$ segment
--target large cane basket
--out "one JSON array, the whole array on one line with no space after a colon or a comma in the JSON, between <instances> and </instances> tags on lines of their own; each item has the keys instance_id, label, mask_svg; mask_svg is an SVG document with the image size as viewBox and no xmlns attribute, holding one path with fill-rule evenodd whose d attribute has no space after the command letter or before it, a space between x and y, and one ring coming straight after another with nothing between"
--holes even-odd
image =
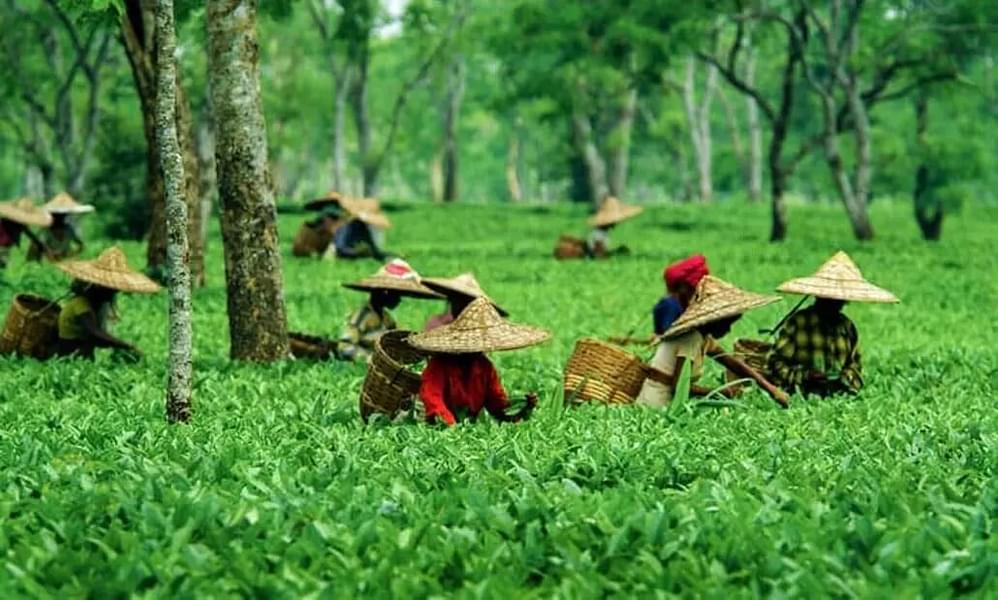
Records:
<instances>
[{"instance_id":1,"label":"large cane basket","mask_svg":"<svg viewBox=\"0 0 998 600\"><path fill-rule=\"evenodd\" d=\"M365 423L373 414L381 414L393 420L400 412L411 410L418 395L421 381L421 374L410 369L427 358L427 354L408 345L405 340L411 332L402 330L395 330L384 333L376 342L362 389L360 400L360 414Z\"/></svg>"},{"instance_id":2,"label":"large cane basket","mask_svg":"<svg viewBox=\"0 0 998 600\"><path fill-rule=\"evenodd\" d=\"M58 339L58 322L60 311L58 303L41 297L28 294L20 294L15 297L5 319L3 331L0 335L0 354L14 354L44 360L54 355Z\"/></svg>"},{"instance_id":3,"label":"large cane basket","mask_svg":"<svg viewBox=\"0 0 998 600\"><path fill-rule=\"evenodd\" d=\"M585 338L578 341L565 369L564 380L564 396L566 404L586 402L599 402L611 404L631 404L639 394L646 379L650 377L659 381L667 376L651 367L634 355L616 346L590 338Z\"/></svg>"}]
</instances>

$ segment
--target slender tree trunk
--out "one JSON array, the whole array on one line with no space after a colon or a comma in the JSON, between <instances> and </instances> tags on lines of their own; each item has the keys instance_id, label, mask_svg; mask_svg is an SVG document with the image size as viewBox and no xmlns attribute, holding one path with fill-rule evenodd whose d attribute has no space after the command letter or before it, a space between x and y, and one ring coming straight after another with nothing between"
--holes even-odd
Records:
<instances>
[{"instance_id":1,"label":"slender tree trunk","mask_svg":"<svg viewBox=\"0 0 998 600\"><path fill-rule=\"evenodd\" d=\"M916 170L915 183L913 197L915 217L924 239L928 241L937 241L941 238L944 213L942 205L931 198L930 168L924 154L925 140L929 122L929 101L928 92L922 88L917 94L915 100L916 132L916 143L919 147L922 157Z\"/></svg>"},{"instance_id":2,"label":"slender tree trunk","mask_svg":"<svg viewBox=\"0 0 998 600\"><path fill-rule=\"evenodd\" d=\"M611 170L609 181L610 193L619 198L626 197L626 192L633 125L637 109L638 94L636 88L627 91L624 98L616 125L612 133L613 143L610 154Z\"/></svg>"},{"instance_id":3,"label":"slender tree trunk","mask_svg":"<svg viewBox=\"0 0 998 600\"><path fill-rule=\"evenodd\" d=\"M199 178L200 215L201 221L200 238L203 251L207 252L207 242L215 197L217 193L217 184L215 154L216 150L215 137L215 124L211 108L210 89L206 89L207 101L198 121L197 132L197 154Z\"/></svg>"},{"instance_id":4,"label":"slender tree trunk","mask_svg":"<svg viewBox=\"0 0 998 600\"><path fill-rule=\"evenodd\" d=\"M589 201L597 208L609 192L606 174L606 164L598 149L593 137L591 118L580 107L576 106L573 111L572 118L574 142L584 168L589 194Z\"/></svg>"},{"instance_id":5,"label":"slender tree trunk","mask_svg":"<svg viewBox=\"0 0 998 600\"><path fill-rule=\"evenodd\" d=\"M169 277L169 356L166 412L169 422L188 422L191 416L192 378L192 322L191 275L188 263L189 259L187 206L185 191L184 163L178 139L176 109L177 105L176 94L175 30L172 0L158 0L156 12L157 69L156 126L157 139L165 185L168 238L167 250Z\"/></svg>"},{"instance_id":6,"label":"slender tree trunk","mask_svg":"<svg viewBox=\"0 0 998 600\"><path fill-rule=\"evenodd\" d=\"M346 192L346 142L345 121L347 109L347 102L350 94L352 69L347 59L344 59L344 63L335 73L336 88L335 93L333 124L333 186L336 191Z\"/></svg>"},{"instance_id":7,"label":"slender tree trunk","mask_svg":"<svg viewBox=\"0 0 998 600\"><path fill-rule=\"evenodd\" d=\"M746 95L746 109L749 144L748 160L749 162L748 193L750 202L760 202L762 197L763 173L763 138L757 101L751 95ZM751 87L755 88L756 52L751 49L746 66L746 83Z\"/></svg>"},{"instance_id":8,"label":"slender tree trunk","mask_svg":"<svg viewBox=\"0 0 998 600\"><path fill-rule=\"evenodd\" d=\"M448 79L448 87L446 103L444 114L444 139L442 160L443 164L443 190L442 201L451 203L459 198L459 147L457 135L460 113L465 87L465 62L463 56L457 55L452 63Z\"/></svg>"},{"instance_id":9,"label":"slender tree trunk","mask_svg":"<svg viewBox=\"0 0 998 600\"><path fill-rule=\"evenodd\" d=\"M158 271L165 267L166 249L165 193L158 146L156 139L156 94L155 0L126 0L122 23L122 40L131 68L142 111L144 132L147 145L147 161L146 188L150 211L150 222L147 252L147 266ZM203 245L201 241L201 210L200 179L193 123L190 107L177 72L175 114L178 136L185 168L184 194L188 205L189 225L188 237L190 242L192 278L196 286L204 285Z\"/></svg>"},{"instance_id":10,"label":"slender tree trunk","mask_svg":"<svg viewBox=\"0 0 998 600\"><path fill-rule=\"evenodd\" d=\"M710 118L710 110L717 79L717 70L712 66L708 66L703 99L699 104L696 99L696 59L691 56L687 62L683 87L684 104L694 153L696 159L699 182L699 198L701 202L711 202L713 193L712 178L712 142Z\"/></svg>"},{"instance_id":11,"label":"slender tree trunk","mask_svg":"<svg viewBox=\"0 0 998 600\"><path fill-rule=\"evenodd\" d=\"M509 201L516 203L523 201L523 194L520 173L521 138L517 118L517 123L515 124L510 136L505 166L505 177Z\"/></svg>"},{"instance_id":12,"label":"slender tree trunk","mask_svg":"<svg viewBox=\"0 0 998 600\"><path fill-rule=\"evenodd\" d=\"M374 197L378 196L377 181L378 172L376 157L373 156L371 124L368 109L368 60L365 56L356 67L356 73L350 98L358 140L358 152L361 159L361 166L363 194L368 197Z\"/></svg>"},{"instance_id":13,"label":"slender tree trunk","mask_svg":"<svg viewBox=\"0 0 998 600\"><path fill-rule=\"evenodd\" d=\"M444 179L443 154L442 150L434 153L433 157L429 165L429 173L431 196L435 203L440 203L444 201Z\"/></svg>"},{"instance_id":14,"label":"slender tree trunk","mask_svg":"<svg viewBox=\"0 0 998 600\"><path fill-rule=\"evenodd\" d=\"M261 105L256 30L257 3L253 0L208 0L206 14L210 82L213 108L217 127L217 161L222 235L224 248L231 350L231 358L239 360L272 361L285 358L288 353L287 326L273 187L269 172L265 123Z\"/></svg>"}]
</instances>

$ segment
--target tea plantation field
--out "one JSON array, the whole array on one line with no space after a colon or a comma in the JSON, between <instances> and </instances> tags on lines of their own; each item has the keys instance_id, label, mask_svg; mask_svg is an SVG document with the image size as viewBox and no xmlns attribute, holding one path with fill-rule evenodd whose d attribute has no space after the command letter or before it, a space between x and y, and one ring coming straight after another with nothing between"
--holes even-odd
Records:
<instances>
[{"instance_id":1,"label":"tea plantation field","mask_svg":"<svg viewBox=\"0 0 998 600\"><path fill-rule=\"evenodd\" d=\"M789 243L766 244L767 209L727 205L655 207L613 233L634 252L615 262L558 264L549 256L558 233L584 234L582 208L399 205L388 243L425 275L449 276L470 269L515 320L551 328L553 341L531 350L493 356L511 394L538 391L542 403L529 423L505 426L486 420L445 430L418 425L362 425L356 410L364 366L291 362L270 366L229 363L220 241L211 237L209 283L195 298L197 390L193 425L169 427L162 417L167 296L121 298L116 333L147 351L136 365L101 356L96 363L0 358L0 597L451 597L497 598L706 596L711 597L994 597L998 592L998 412L998 325L998 209L975 208L949 219L943 243L921 243L908 206L879 203L872 212L879 239L863 246L853 241L838 206L793 206ZM903 304L848 306L861 334L868 387L860 398L818 402L795 398L786 412L754 390L730 408L685 405L667 413L628 407L563 409L560 374L577 337L650 333L650 308L661 294L663 264L697 250L706 253L717 276L762 292L793 276L808 274L838 248L850 253L871 280L897 293ZM292 260L287 249L301 215L281 216L289 321L294 330L334 336L363 297L339 284L374 271L378 264ZM0 305L6 309L17 290L61 297L69 281L51 266L25 265L19 255L0 283ZM773 324L795 302L791 297L740 321L728 342ZM418 328L442 303L406 300L395 314L401 324ZM144 264L142 244L126 243L133 264Z\"/></svg>"}]
</instances>

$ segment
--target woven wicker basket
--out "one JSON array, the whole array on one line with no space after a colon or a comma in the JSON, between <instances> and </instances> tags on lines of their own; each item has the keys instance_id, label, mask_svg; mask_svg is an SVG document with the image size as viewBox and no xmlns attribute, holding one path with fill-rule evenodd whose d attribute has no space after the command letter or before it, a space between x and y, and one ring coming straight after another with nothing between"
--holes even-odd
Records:
<instances>
[{"instance_id":1,"label":"woven wicker basket","mask_svg":"<svg viewBox=\"0 0 998 600\"><path fill-rule=\"evenodd\" d=\"M58 322L60 311L58 303L41 297L27 294L20 294L15 297L6 317L3 330L0 334L0 354L15 354L44 360L54 355L58 339Z\"/></svg>"},{"instance_id":2,"label":"woven wicker basket","mask_svg":"<svg viewBox=\"0 0 998 600\"><path fill-rule=\"evenodd\" d=\"M755 370L761 374L765 374L767 360L768 354L774 346L770 343L758 340L748 339L738 339L733 346L733 356L742 360ZM736 380L741 377L728 370L726 373L726 379L729 383Z\"/></svg>"},{"instance_id":3,"label":"woven wicker basket","mask_svg":"<svg viewBox=\"0 0 998 600\"><path fill-rule=\"evenodd\" d=\"M560 260L586 258L586 242L581 239L566 235L561 235L556 245L554 251L554 257Z\"/></svg>"},{"instance_id":4,"label":"woven wicker basket","mask_svg":"<svg viewBox=\"0 0 998 600\"><path fill-rule=\"evenodd\" d=\"M289 344L291 355L298 359L323 361L336 358L337 341L298 332L289 332Z\"/></svg>"},{"instance_id":5,"label":"woven wicker basket","mask_svg":"<svg viewBox=\"0 0 998 600\"><path fill-rule=\"evenodd\" d=\"M333 229L322 227L317 228L309 226L307 223L302 223L293 240L292 251L293 255L297 257L322 256L329 246L333 239Z\"/></svg>"},{"instance_id":6,"label":"woven wicker basket","mask_svg":"<svg viewBox=\"0 0 998 600\"><path fill-rule=\"evenodd\" d=\"M405 340L411 332L395 329L384 334L375 342L375 347L362 388L360 400L360 414L365 423L372 414L382 414L391 419L403 411L412 409L421 384L421 374L408 368L426 359L427 355L406 344Z\"/></svg>"},{"instance_id":7,"label":"woven wicker basket","mask_svg":"<svg viewBox=\"0 0 998 600\"><path fill-rule=\"evenodd\" d=\"M564 396L566 404L592 401L613 404L631 404L640 392L645 380L650 376L656 379L663 379L665 375L646 364L634 355L616 346L595 339L585 338L578 341L565 369L564 382Z\"/></svg>"}]
</instances>

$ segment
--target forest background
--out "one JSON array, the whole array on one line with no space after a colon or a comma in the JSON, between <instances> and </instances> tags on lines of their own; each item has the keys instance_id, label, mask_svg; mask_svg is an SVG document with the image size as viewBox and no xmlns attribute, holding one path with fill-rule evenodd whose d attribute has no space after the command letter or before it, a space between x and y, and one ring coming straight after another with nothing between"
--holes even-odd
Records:
<instances>
[{"instance_id":1,"label":"forest background","mask_svg":"<svg viewBox=\"0 0 998 600\"><path fill-rule=\"evenodd\" d=\"M757 202L772 206L771 238L788 236L785 202L840 202L859 239L875 235L865 215L868 203L889 200L913 203L925 238L939 237L943 216L969 202L994 203L998 172L993 132L998 112L998 85L994 76L995 2L904 0L790 2L634 0L589 2L457 0L268 0L259 6L259 64L273 184L283 204L296 204L333 189L395 201L550 202L568 199L596 203L608 192L632 202ZM106 236L123 238L145 237L163 199L146 167L155 157L150 143L153 90L142 84L141 61L155 58L142 29L151 29L153 4L144 0L72 2L5 0L0 15L5 34L0 60L0 197L48 197L63 188L100 209ZM214 205L214 154L203 10L198 2L177 2L180 82L199 172L197 188L206 217Z\"/></svg>"}]
</instances>

